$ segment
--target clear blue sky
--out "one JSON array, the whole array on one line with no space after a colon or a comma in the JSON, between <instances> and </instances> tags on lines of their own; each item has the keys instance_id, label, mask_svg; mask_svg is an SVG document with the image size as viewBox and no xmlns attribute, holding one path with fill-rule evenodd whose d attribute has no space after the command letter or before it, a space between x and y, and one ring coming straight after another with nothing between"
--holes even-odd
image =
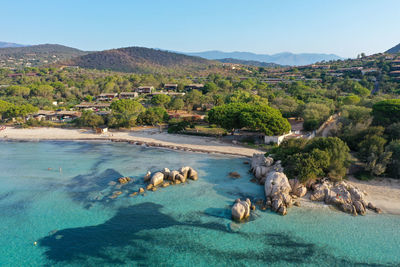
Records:
<instances>
[{"instance_id":1,"label":"clear blue sky","mask_svg":"<svg viewBox=\"0 0 400 267\"><path fill-rule=\"evenodd\" d=\"M362 52L370 54L384 51L400 42L400 0L230 0L92 0L0 0L0 40L25 44L58 43L86 50L98 50L130 46L141 46L181 51L200 51L211 50L234 51L246 51L271 54L286 51L297 53L305 52L320 53L334 53L344 57L353 57Z\"/></svg>"}]
</instances>

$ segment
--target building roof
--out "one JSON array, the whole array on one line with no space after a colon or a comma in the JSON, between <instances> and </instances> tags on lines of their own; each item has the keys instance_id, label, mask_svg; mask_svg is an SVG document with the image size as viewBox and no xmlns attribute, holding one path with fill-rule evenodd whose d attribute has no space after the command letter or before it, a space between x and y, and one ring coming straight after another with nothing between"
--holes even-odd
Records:
<instances>
[{"instance_id":1,"label":"building roof","mask_svg":"<svg viewBox=\"0 0 400 267\"><path fill-rule=\"evenodd\" d=\"M109 103L90 103L84 102L82 103L77 105L74 107L81 108L106 108L110 107L111 104Z\"/></svg>"},{"instance_id":2,"label":"building roof","mask_svg":"<svg viewBox=\"0 0 400 267\"><path fill-rule=\"evenodd\" d=\"M204 87L204 85L202 84L190 84L187 86L194 87Z\"/></svg>"},{"instance_id":3,"label":"building roof","mask_svg":"<svg viewBox=\"0 0 400 267\"><path fill-rule=\"evenodd\" d=\"M137 95L137 92L121 92L120 95Z\"/></svg>"},{"instance_id":4,"label":"building roof","mask_svg":"<svg viewBox=\"0 0 400 267\"><path fill-rule=\"evenodd\" d=\"M177 84L164 84L164 87L176 87L179 85Z\"/></svg>"},{"instance_id":5,"label":"building roof","mask_svg":"<svg viewBox=\"0 0 400 267\"><path fill-rule=\"evenodd\" d=\"M115 93L102 93L99 95L100 97L105 96L116 96L119 94Z\"/></svg>"}]
</instances>

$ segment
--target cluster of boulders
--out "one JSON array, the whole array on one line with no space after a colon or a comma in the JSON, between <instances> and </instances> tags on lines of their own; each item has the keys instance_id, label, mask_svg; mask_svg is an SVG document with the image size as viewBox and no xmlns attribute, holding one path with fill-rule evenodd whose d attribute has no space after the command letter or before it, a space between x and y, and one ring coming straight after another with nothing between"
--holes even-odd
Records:
<instances>
[{"instance_id":1,"label":"cluster of boulders","mask_svg":"<svg viewBox=\"0 0 400 267\"><path fill-rule=\"evenodd\" d=\"M119 184L121 185L126 184L131 181L131 178L129 177L122 177L118 179Z\"/></svg>"},{"instance_id":2,"label":"cluster of boulders","mask_svg":"<svg viewBox=\"0 0 400 267\"><path fill-rule=\"evenodd\" d=\"M194 180L198 180L198 172L191 167L183 167L178 170L172 170L165 168L162 170L153 174L149 170L144 177L144 182L147 182L146 190L156 191L158 187L167 187L174 184L178 184L185 183L189 179ZM145 189L141 187L138 192L134 192L129 196L134 196L138 193L144 193Z\"/></svg>"},{"instance_id":3,"label":"cluster of boulders","mask_svg":"<svg viewBox=\"0 0 400 267\"><path fill-rule=\"evenodd\" d=\"M305 196L310 189L310 200L315 201L323 201L327 204L334 205L343 211L355 215L359 214L363 215L366 213L366 209L370 209L380 214L380 209L376 207L371 203L366 201L366 193L361 191L356 187L344 181L334 183L326 179L322 179L309 184L308 188L296 179L288 179L284 173L280 161L274 162L273 158L264 156L264 154L254 154L251 163L251 171L255 176L255 181L264 186L266 201L265 206L282 215L287 214L287 209L293 205L300 206L300 202L297 199Z\"/></svg>"},{"instance_id":4,"label":"cluster of boulders","mask_svg":"<svg viewBox=\"0 0 400 267\"><path fill-rule=\"evenodd\" d=\"M266 199L266 208L270 208L274 211L286 216L287 212L287 209L293 205L300 206L300 202L296 198L303 197L307 192L307 188L296 179L289 180L283 172L283 168L280 161L274 162L274 159L270 157L265 157L264 154L254 154L251 163L251 171L255 176L256 182L264 186L264 188Z\"/></svg>"},{"instance_id":5,"label":"cluster of boulders","mask_svg":"<svg viewBox=\"0 0 400 267\"><path fill-rule=\"evenodd\" d=\"M167 187L174 184L178 184L185 183L189 179L194 181L198 179L198 172L191 167L183 167L178 170L174 170L170 171L167 167L162 170L153 174L149 170L144 177L144 182L148 183L146 187L142 187L137 191L130 193L129 196L133 197L140 194L144 194L146 190L149 191L156 191L160 187ZM127 177L122 177L117 179L117 181L112 181L108 184L111 186L115 186L118 190L119 189L126 184L134 182L133 178ZM114 191L109 197L110 199L114 199L118 197L124 193L121 191Z\"/></svg>"},{"instance_id":6,"label":"cluster of boulders","mask_svg":"<svg viewBox=\"0 0 400 267\"><path fill-rule=\"evenodd\" d=\"M378 213L381 213L381 209L377 208L370 202L366 202L366 193L360 190L356 187L344 181L333 183L327 179L323 179L316 182L311 185L312 191L310 198L310 200L315 201L323 201L327 204L333 205L337 207L341 210L345 212L350 213L354 215L365 215L367 209L373 210Z\"/></svg>"}]
</instances>

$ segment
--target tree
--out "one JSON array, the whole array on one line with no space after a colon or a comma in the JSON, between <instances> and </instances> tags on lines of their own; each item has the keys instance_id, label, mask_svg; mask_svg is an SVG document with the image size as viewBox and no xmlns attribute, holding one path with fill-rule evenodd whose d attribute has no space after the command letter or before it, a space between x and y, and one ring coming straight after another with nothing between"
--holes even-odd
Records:
<instances>
[{"instance_id":1,"label":"tree","mask_svg":"<svg viewBox=\"0 0 400 267\"><path fill-rule=\"evenodd\" d=\"M112 102L110 108L113 110L112 115L109 119L109 125L113 127L131 127L136 125L137 118L139 114L146 109L138 102L134 100L128 99L122 99L117 101Z\"/></svg>"},{"instance_id":2,"label":"tree","mask_svg":"<svg viewBox=\"0 0 400 267\"><path fill-rule=\"evenodd\" d=\"M302 113L302 116L304 120L304 124L303 126L305 130L316 130L329 116L331 112L330 108L327 106L323 104L311 103L307 103Z\"/></svg>"},{"instance_id":3,"label":"tree","mask_svg":"<svg viewBox=\"0 0 400 267\"><path fill-rule=\"evenodd\" d=\"M376 135L367 135L363 141L359 145L359 150L358 154L360 159L365 163L365 170L370 172L371 175L379 175L383 174L386 170L387 165L390 161L392 154L390 151L385 151L385 145L387 142L383 137Z\"/></svg>"},{"instance_id":4,"label":"tree","mask_svg":"<svg viewBox=\"0 0 400 267\"><path fill-rule=\"evenodd\" d=\"M9 95L16 96L20 96L25 97L29 95L31 90L30 89L30 88L22 86L17 86L11 86L7 88L7 94Z\"/></svg>"},{"instance_id":5,"label":"tree","mask_svg":"<svg viewBox=\"0 0 400 267\"><path fill-rule=\"evenodd\" d=\"M84 99L84 100L88 102L92 102L94 98L94 97L90 95L86 95Z\"/></svg>"},{"instance_id":6,"label":"tree","mask_svg":"<svg viewBox=\"0 0 400 267\"><path fill-rule=\"evenodd\" d=\"M342 100L343 104L348 105L353 105L357 104L361 101L360 97L359 97L356 95L351 95L344 97Z\"/></svg>"},{"instance_id":7,"label":"tree","mask_svg":"<svg viewBox=\"0 0 400 267\"><path fill-rule=\"evenodd\" d=\"M290 97L277 97L273 99L272 104L273 107L279 109L284 117L287 118L292 117L296 117L300 115L300 111L298 102L294 99Z\"/></svg>"},{"instance_id":8,"label":"tree","mask_svg":"<svg viewBox=\"0 0 400 267\"><path fill-rule=\"evenodd\" d=\"M372 113L374 117L374 124L386 126L391 124L394 123L400 122L400 99L388 99L390 100L385 100L375 103L372 108Z\"/></svg>"},{"instance_id":9,"label":"tree","mask_svg":"<svg viewBox=\"0 0 400 267\"><path fill-rule=\"evenodd\" d=\"M1 120L4 116L3 114L13 106L14 106L14 105L8 102L1 100L0 101L0 118Z\"/></svg>"},{"instance_id":10,"label":"tree","mask_svg":"<svg viewBox=\"0 0 400 267\"><path fill-rule=\"evenodd\" d=\"M152 107L147 109L144 112L140 113L137 119L137 123L144 125L155 125L159 123L164 122L168 120L168 114L164 108L160 107Z\"/></svg>"},{"instance_id":11,"label":"tree","mask_svg":"<svg viewBox=\"0 0 400 267\"><path fill-rule=\"evenodd\" d=\"M354 123L358 123L365 122L371 119L372 117L371 113L372 109L365 107L361 106L347 105L342 107L342 116L347 118L351 120Z\"/></svg>"},{"instance_id":12,"label":"tree","mask_svg":"<svg viewBox=\"0 0 400 267\"><path fill-rule=\"evenodd\" d=\"M302 153L298 153L290 157L290 159L292 162L287 168L286 172L290 173L290 177L295 177L302 182L306 182L309 180L315 179L321 177L325 175L324 169L326 169L329 165L329 161L330 157L328 152L319 150L320 149L316 149L306 154Z\"/></svg>"},{"instance_id":13,"label":"tree","mask_svg":"<svg viewBox=\"0 0 400 267\"><path fill-rule=\"evenodd\" d=\"M386 130L387 135L388 133L389 140L396 140L396 139L400 140L400 122L396 123L394 123L387 127Z\"/></svg>"},{"instance_id":14,"label":"tree","mask_svg":"<svg viewBox=\"0 0 400 267\"><path fill-rule=\"evenodd\" d=\"M91 127L95 127L99 126L104 125L104 120L101 116L96 114L91 111L85 111L81 114L83 115L79 118L75 120L77 121L75 122L77 126L86 127L86 126Z\"/></svg>"},{"instance_id":15,"label":"tree","mask_svg":"<svg viewBox=\"0 0 400 267\"><path fill-rule=\"evenodd\" d=\"M43 84L44 85L40 85L33 90L35 95L38 96L44 97L48 98L53 95L54 89L53 87L49 85Z\"/></svg>"},{"instance_id":16,"label":"tree","mask_svg":"<svg viewBox=\"0 0 400 267\"><path fill-rule=\"evenodd\" d=\"M208 112L208 119L211 124L217 124L227 130L232 131L235 129L239 129L246 128L255 131L260 131L267 135L280 135L290 131L290 123L283 117L279 111L266 105L251 104L243 103L231 103L215 107Z\"/></svg>"},{"instance_id":17,"label":"tree","mask_svg":"<svg viewBox=\"0 0 400 267\"><path fill-rule=\"evenodd\" d=\"M334 180L341 180L345 175L348 165L350 156L348 147L343 141L335 137L330 137L326 138L320 137L309 140L303 139L290 139L286 140L278 147L271 152L276 160L281 160L283 165L285 168L285 172L289 177L301 179L300 181L305 182L309 180L326 176Z\"/></svg>"},{"instance_id":18,"label":"tree","mask_svg":"<svg viewBox=\"0 0 400 267\"><path fill-rule=\"evenodd\" d=\"M204 93L216 93L218 91L218 87L215 83L211 82L207 82L204 86Z\"/></svg>"},{"instance_id":19,"label":"tree","mask_svg":"<svg viewBox=\"0 0 400 267\"><path fill-rule=\"evenodd\" d=\"M28 104L24 105L13 105L8 108L3 114L3 117L6 118L13 118L24 117L30 114L34 113L38 111L38 108L31 105L31 104Z\"/></svg>"},{"instance_id":20,"label":"tree","mask_svg":"<svg viewBox=\"0 0 400 267\"><path fill-rule=\"evenodd\" d=\"M171 101L171 97L167 95L163 94L160 94L153 96L151 100L151 104L165 108L170 101Z\"/></svg>"},{"instance_id":21,"label":"tree","mask_svg":"<svg viewBox=\"0 0 400 267\"><path fill-rule=\"evenodd\" d=\"M185 95L184 100L188 110L194 110L192 109L196 106L201 106L202 103L201 102L202 93L200 91L196 90L193 90L191 91Z\"/></svg>"},{"instance_id":22,"label":"tree","mask_svg":"<svg viewBox=\"0 0 400 267\"><path fill-rule=\"evenodd\" d=\"M329 158L329 163L324 170L327 176L333 179L340 180L345 175L348 165L350 156L349 153L350 150L346 143L340 139L336 137L330 137L326 138L321 137L317 138L314 138L305 148L306 153L311 152L315 149L317 149L328 152Z\"/></svg>"},{"instance_id":23,"label":"tree","mask_svg":"<svg viewBox=\"0 0 400 267\"><path fill-rule=\"evenodd\" d=\"M387 172L390 175L394 178L400 178L400 140L395 140L391 142L390 142L388 146L386 148L386 152L388 152L392 153L392 157L391 160L388 165Z\"/></svg>"},{"instance_id":24,"label":"tree","mask_svg":"<svg viewBox=\"0 0 400 267\"><path fill-rule=\"evenodd\" d=\"M171 110L175 110L175 112L184 108L184 102L182 98L180 98L176 97L172 99L169 105L169 107Z\"/></svg>"}]
</instances>

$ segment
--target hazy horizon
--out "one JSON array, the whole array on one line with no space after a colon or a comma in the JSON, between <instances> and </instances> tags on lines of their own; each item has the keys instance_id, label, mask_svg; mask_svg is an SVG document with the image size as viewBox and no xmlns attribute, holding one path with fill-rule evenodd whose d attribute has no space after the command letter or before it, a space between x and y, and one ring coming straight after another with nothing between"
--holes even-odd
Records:
<instances>
[{"instance_id":1,"label":"hazy horizon","mask_svg":"<svg viewBox=\"0 0 400 267\"><path fill-rule=\"evenodd\" d=\"M145 2L116 0L111 3L104 0L84 3L74 0L62 3L45 0L32 1L23 0L19 2L4 0L1 7L6 11L0 18L0 23L11 26L0 28L1 41L31 45L47 43L60 44L88 51L93 51L132 46L138 46L185 52L200 52L214 50L229 52L249 52L259 54L273 54L285 52L296 53L313 53L334 54L344 58L353 58L361 53L372 54L386 51L400 42L400 33L397 29L397 12L400 8L400 1L390 0L377 1L369 0L365 1L357 0L351 2L340 0L328 3L314 0L300 2L292 0L277 3L272 1L262 1L251 3L222 0L215 3L209 0L198 2L190 2L179 0L173 0L166 2L159 0Z\"/></svg>"}]
</instances>

